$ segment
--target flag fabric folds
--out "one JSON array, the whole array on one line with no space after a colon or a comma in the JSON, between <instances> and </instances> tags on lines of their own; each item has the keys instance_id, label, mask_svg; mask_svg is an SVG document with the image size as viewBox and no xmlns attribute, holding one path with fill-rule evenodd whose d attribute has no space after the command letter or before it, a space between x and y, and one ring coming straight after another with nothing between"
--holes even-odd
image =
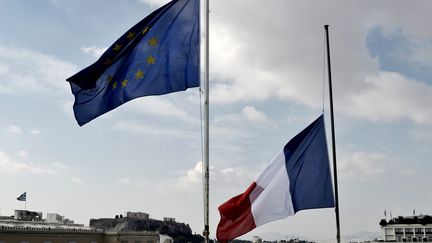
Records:
<instances>
[{"instance_id":1,"label":"flag fabric folds","mask_svg":"<svg viewBox=\"0 0 432 243\"><path fill-rule=\"evenodd\" d=\"M325 131L323 114L321 116L287 143L282 150L271 162L245 192L227 201L218 208L221 218L217 228L217 239L221 242L226 242L244 234L265 223L276 220L285 218L301 210L309 209L334 207L334 200Z\"/></svg>"},{"instance_id":2,"label":"flag fabric folds","mask_svg":"<svg viewBox=\"0 0 432 243\"><path fill-rule=\"evenodd\" d=\"M109 47L98 61L67 79L70 83L72 92L75 96L74 109L75 118L80 126L134 98L151 95L160 95L180 91L199 86L200 66L200 27L199 0L173 0L155 11L134 26Z\"/></svg>"},{"instance_id":3,"label":"flag fabric folds","mask_svg":"<svg viewBox=\"0 0 432 243\"><path fill-rule=\"evenodd\" d=\"M17 199L19 201L26 201L26 192L25 192L21 194Z\"/></svg>"}]
</instances>

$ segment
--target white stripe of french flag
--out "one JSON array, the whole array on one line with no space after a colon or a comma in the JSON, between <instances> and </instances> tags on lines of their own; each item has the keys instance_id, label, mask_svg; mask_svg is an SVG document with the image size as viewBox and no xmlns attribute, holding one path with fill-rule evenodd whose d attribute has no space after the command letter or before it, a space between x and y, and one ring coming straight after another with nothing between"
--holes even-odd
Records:
<instances>
[{"instance_id":1,"label":"white stripe of french flag","mask_svg":"<svg viewBox=\"0 0 432 243\"><path fill-rule=\"evenodd\" d=\"M227 201L218 208L221 216L217 231L217 239L221 242L226 242L244 234L265 223L287 217L305 209L334 207L333 192L325 132L323 115L322 115L286 144L284 148L271 162L245 192Z\"/></svg>"}]
</instances>

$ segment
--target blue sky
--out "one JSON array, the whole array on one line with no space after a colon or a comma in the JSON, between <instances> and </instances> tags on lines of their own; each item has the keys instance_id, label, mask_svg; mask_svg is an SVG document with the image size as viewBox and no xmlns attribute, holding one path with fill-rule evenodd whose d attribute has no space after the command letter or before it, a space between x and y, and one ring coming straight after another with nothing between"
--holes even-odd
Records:
<instances>
[{"instance_id":1,"label":"blue sky","mask_svg":"<svg viewBox=\"0 0 432 243\"><path fill-rule=\"evenodd\" d=\"M288 140L320 115L323 105L323 82L326 78L324 62L324 24L329 24L331 41L342 234L346 235L361 231L380 232L378 222L383 216L384 209L391 210L393 215L410 215L415 208L417 213L432 214L430 203L432 195L429 191L432 150L432 60L432 32L426 25L430 20L431 3L427 1L333 1L327 4L310 1L233 1L211 1L210 54L210 131L211 196L210 226L213 237L219 217L216 206L243 191ZM202 233L201 149L199 93L197 89L158 97L146 97L132 101L82 127L77 125L72 112L73 96L65 79L94 62L103 51L132 26L165 2L156 0L100 1L33 0L23 1L0 0L0 168L0 215L9 215L25 205L15 199L23 192L28 191L28 209L45 212L56 212L86 225L90 218L109 217L128 211L143 211L155 218L169 216L190 224L194 232ZM245 238L270 232L301 235L315 239L333 239L335 235L335 222L333 209L303 211L290 218L265 225L248 234ZM328 93L325 85L324 109L328 128Z\"/></svg>"}]
</instances>

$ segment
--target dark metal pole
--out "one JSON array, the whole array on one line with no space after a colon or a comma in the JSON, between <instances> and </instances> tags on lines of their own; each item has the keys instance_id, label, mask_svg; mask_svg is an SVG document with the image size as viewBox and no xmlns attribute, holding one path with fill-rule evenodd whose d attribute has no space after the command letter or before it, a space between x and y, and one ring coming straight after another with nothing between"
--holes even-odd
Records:
<instances>
[{"instance_id":1,"label":"dark metal pole","mask_svg":"<svg viewBox=\"0 0 432 243\"><path fill-rule=\"evenodd\" d=\"M330 103L331 123L332 144L333 164L334 183L335 195L335 205L336 221L337 233L336 237L337 239L337 243L340 243L340 225L339 212L338 191L337 172L336 153L335 138L334 119L333 104L332 83L331 68L330 55L329 36L328 29L329 25L324 25L324 26L326 33L327 60L328 68L329 90Z\"/></svg>"},{"instance_id":2,"label":"dark metal pole","mask_svg":"<svg viewBox=\"0 0 432 243\"><path fill-rule=\"evenodd\" d=\"M203 173L204 179L203 183L204 199L204 229L203 233L204 237L204 243L210 243L209 236L210 233L209 228L209 0L205 0L200 2L205 2L205 49L204 56L205 54L204 72L204 145L203 168Z\"/></svg>"}]
</instances>

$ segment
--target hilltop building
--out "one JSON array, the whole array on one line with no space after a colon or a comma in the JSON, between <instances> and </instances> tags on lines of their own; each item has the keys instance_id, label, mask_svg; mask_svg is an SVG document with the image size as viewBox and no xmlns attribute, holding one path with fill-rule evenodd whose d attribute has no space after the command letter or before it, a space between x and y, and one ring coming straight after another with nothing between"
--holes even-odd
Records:
<instances>
[{"instance_id":1,"label":"hilltop building","mask_svg":"<svg viewBox=\"0 0 432 243\"><path fill-rule=\"evenodd\" d=\"M432 242L432 216L426 215L419 215L417 216L413 216L405 217L401 216L393 218L388 221L386 219L382 219L380 222L384 238L384 241L389 242Z\"/></svg>"},{"instance_id":2,"label":"hilltop building","mask_svg":"<svg viewBox=\"0 0 432 243\"><path fill-rule=\"evenodd\" d=\"M126 217L140 219L149 219L149 214L141 212L127 212L126 215Z\"/></svg>"}]
</instances>

